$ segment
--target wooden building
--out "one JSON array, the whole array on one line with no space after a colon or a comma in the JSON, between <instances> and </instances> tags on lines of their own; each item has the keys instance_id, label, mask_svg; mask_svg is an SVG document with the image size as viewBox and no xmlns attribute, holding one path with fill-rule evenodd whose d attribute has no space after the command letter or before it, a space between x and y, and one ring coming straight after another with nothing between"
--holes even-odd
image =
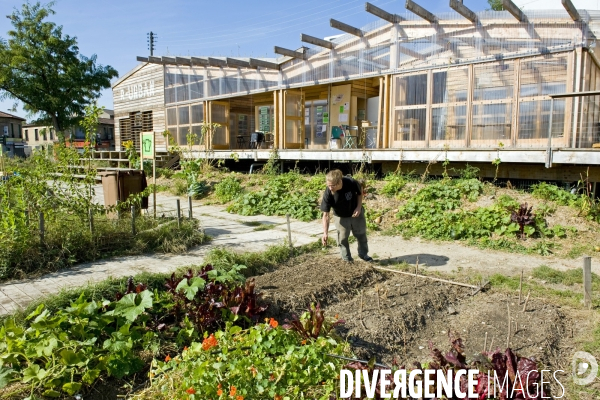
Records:
<instances>
[{"instance_id":1,"label":"wooden building","mask_svg":"<svg viewBox=\"0 0 600 400\"><path fill-rule=\"evenodd\" d=\"M371 163L425 162L440 161L482 163L489 165L495 160L516 165L530 164L518 174L545 179L570 180L589 165L595 180L600 181L600 149L593 146L600 142L600 62L595 53L596 31L600 29L600 12L575 9L569 0L563 0L564 10L522 12L509 0L504 0L505 11L472 11L456 0L449 0L454 12L434 15L413 1L406 0L407 13L400 17L367 3L364 8L378 20L360 29L332 19L331 26L345 33L329 41L304 34L299 35L305 45L295 50L275 47L278 59L211 57L137 57L141 63L113 85L116 149L126 140L139 141L140 131L155 131L158 149L167 149L162 132L169 131L180 145L187 145L188 133L195 133L201 139L192 144L199 158L210 148L212 157L229 158L234 152L241 159L267 160L273 147L281 160L364 161ZM202 137L202 122L220 123L213 137ZM254 132L263 132L257 144Z\"/></svg>"},{"instance_id":2,"label":"wooden building","mask_svg":"<svg viewBox=\"0 0 600 400\"><path fill-rule=\"evenodd\" d=\"M25 119L8 113L0 111L0 153L1 153L9 157L18 156L24 156L24 148L22 130L22 126L25 122Z\"/></svg>"}]
</instances>

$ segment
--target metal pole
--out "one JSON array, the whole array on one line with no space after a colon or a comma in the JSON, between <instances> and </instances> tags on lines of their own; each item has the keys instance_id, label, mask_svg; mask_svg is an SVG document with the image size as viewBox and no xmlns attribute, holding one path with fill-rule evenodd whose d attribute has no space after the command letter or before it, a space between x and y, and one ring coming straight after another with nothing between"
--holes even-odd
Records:
<instances>
[{"instance_id":1,"label":"metal pole","mask_svg":"<svg viewBox=\"0 0 600 400\"><path fill-rule=\"evenodd\" d=\"M552 166L552 130L553 116L553 112L554 98L551 98L550 113L549 117L548 138L547 153L546 168L551 168Z\"/></svg>"},{"instance_id":2,"label":"metal pole","mask_svg":"<svg viewBox=\"0 0 600 400\"><path fill-rule=\"evenodd\" d=\"M188 212L188 216L190 220L193 218L192 205L192 197L190 196L188 196L188 205L189 209Z\"/></svg>"},{"instance_id":3,"label":"metal pole","mask_svg":"<svg viewBox=\"0 0 600 400\"><path fill-rule=\"evenodd\" d=\"M134 205L132 205L131 208L131 217L132 231L132 235L136 235L135 219L136 215L136 209Z\"/></svg>"},{"instance_id":4,"label":"metal pole","mask_svg":"<svg viewBox=\"0 0 600 400\"><path fill-rule=\"evenodd\" d=\"M177 220L178 228L182 227L181 226L181 215L180 200L178 199L176 200L177 212Z\"/></svg>"},{"instance_id":5,"label":"metal pole","mask_svg":"<svg viewBox=\"0 0 600 400\"><path fill-rule=\"evenodd\" d=\"M590 310L592 306L592 285L591 262L591 256L583 256L583 270L584 292L584 306Z\"/></svg>"},{"instance_id":6,"label":"metal pole","mask_svg":"<svg viewBox=\"0 0 600 400\"><path fill-rule=\"evenodd\" d=\"M45 225L44 216L43 212L40 211L39 214L39 224L40 242L43 243L44 243L45 239Z\"/></svg>"}]
</instances>

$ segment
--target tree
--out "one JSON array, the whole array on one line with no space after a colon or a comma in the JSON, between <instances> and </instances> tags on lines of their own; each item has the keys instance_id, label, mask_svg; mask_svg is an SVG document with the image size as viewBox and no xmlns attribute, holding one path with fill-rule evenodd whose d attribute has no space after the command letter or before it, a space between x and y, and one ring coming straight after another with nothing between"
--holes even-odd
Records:
<instances>
[{"instance_id":1,"label":"tree","mask_svg":"<svg viewBox=\"0 0 600 400\"><path fill-rule=\"evenodd\" d=\"M96 54L88 58L79 54L76 37L63 36L62 27L46 20L48 16L55 13L52 9L53 3L41 6L39 2L33 5L27 1L20 11L16 9L8 16L14 29L8 32L8 40L0 39L0 98L8 98L22 102L26 111L52 125L60 139L64 140L63 130L74 125L85 113L85 107L97 99L102 89L110 87L110 79L119 75L111 66L96 65Z\"/></svg>"},{"instance_id":2,"label":"tree","mask_svg":"<svg viewBox=\"0 0 600 400\"><path fill-rule=\"evenodd\" d=\"M502 0L487 0L491 8L491 10L498 11L503 11L504 9Z\"/></svg>"}]
</instances>

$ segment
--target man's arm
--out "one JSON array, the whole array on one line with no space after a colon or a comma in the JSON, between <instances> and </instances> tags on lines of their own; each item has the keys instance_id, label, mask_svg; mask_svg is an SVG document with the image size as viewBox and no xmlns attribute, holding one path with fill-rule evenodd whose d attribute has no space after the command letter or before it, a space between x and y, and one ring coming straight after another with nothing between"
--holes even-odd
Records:
<instances>
[{"instance_id":1,"label":"man's arm","mask_svg":"<svg viewBox=\"0 0 600 400\"><path fill-rule=\"evenodd\" d=\"M323 212L322 220L323 228L323 233L322 242L323 246L327 246L328 237L329 223L329 212Z\"/></svg>"},{"instance_id":2,"label":"man's arm","mask_svg":"<svg viewBox=\"0 0 600 400\"><path fill-rule=\"evenodd\" d=\"M352 217L356 217L360 216L361 212L362 212L362 208L363 194L361 185L357 182L358 189L357 202L357 206L352 215Z\"/></svg>"}]
</instances>

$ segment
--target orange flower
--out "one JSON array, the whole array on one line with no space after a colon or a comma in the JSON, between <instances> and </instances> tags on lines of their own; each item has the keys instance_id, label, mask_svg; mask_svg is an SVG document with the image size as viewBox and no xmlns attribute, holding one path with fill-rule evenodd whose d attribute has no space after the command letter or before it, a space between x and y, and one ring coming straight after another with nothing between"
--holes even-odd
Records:
<instances>
[{"instance_id":1,"label":"orange flower","mask_svg":"<svg viewBox=\"0 0 600 400\"><path fill-rule=\"evenodd\" d=\"M273 381L275 380L275 376L272 374L270 374L269 379L269 381Z\"/></svg>"},{"instance_id":2,"label":"orange flower","mask_svg":"<svg viewBox=\"0 0 600 400\"><path fill-rule=\"evenodd\" d=\"M283 400L283 396L281 395L275 395L274 398L274 400Z\"/></svg>"},{"instance_id":3,"label":"orange flower","mask_svg":"<svg viewBox=\"0 0 600 400\"><path fill-rule=\"evenodd\" d=\"M196 390L192 387L189 388L185 391L189 394L196 394Z\"/></svg>"},{"instance_id":4,"label":"orange flower","mask_svg":"<svg viewBox=\"0 0 600 400\"><path fill-rule=\"evenodd\" d=\"M183 351L189 350L188 349L188 347L186 346L185 345Z\"/></svg>"},{"instance_id":5,"label":"orange flower","mask_svg":"<svg viewBox=\"0 0 600 400\"><path fill-rule=\"evenodd\" d=\"M269 322L269 325L273 328L279 327L278 326L279 324L278 323L274 318L271 318Z\"/></svg>"},{"instance_id":6,"label":"orange flower","mask_svg":"<svg viewBox=\"0 0 600 400\"><path fill-rule=\"evenodd\" d=\"M244 397L240 395L239 394L236 398L236 400L244 400Z\"/></svg>"},{"instance_id":7,"label":"orange flower","mask_svg":"<svg viewBox=\"0 0 600 400\"><path fill-rule=\"evenodd\" d=\"M171 359L170 355L167 355L165 358L165 362L169 362Z\"/></svg>"},{"instance_id":8,"label":"orange flower","mask_svg":"<svg viewBox=\"0 0 600 400\"><path fill-rule=\"evenodd\" d=\"M235 386L231 386L230 390L230 394L228 394L232 397L235 396L237 390Z\"/></svg>"},{"instance_id":9,"label":"orange flower","mask_svg":"<svg viewBox=\"0 0 600 400\"><path fill-rule=\"evenodd\" d=\"M223 393L224 392L220 389L218 389L217 394L219 396L221 396Z\"/></svg>"},{"instance_id":10,"label":"orange flower","mask_svg":"<svg viewBox=\"0 0 600 400\"><path fill-rule=\"evenodd\" d=\"M212 333L208 338L204 339L202 343L202 349L206 351L213 347L215 347L218 345L218 341L217 340Z\"/></svg>"},{"instance_id":11,"label":"orange flower","mask_svg":"<svg viewBox=\"0 0 600 400\"><path fill-rule=\"evenodd\" d=\"M302 340L301 343L301 345L306 345L307 341L306 340Z\"/></svg>"},{"instance_id":12,"label":"orange flower","mask_svg":"<svg viewBox=\"0 0 600 400\"><path fill-rule=\"evenodd\" d=\"M250 368L251 372L254 378L257 374L257 369L253 366L251 367Z\"/></svg>"}]
</instances>

